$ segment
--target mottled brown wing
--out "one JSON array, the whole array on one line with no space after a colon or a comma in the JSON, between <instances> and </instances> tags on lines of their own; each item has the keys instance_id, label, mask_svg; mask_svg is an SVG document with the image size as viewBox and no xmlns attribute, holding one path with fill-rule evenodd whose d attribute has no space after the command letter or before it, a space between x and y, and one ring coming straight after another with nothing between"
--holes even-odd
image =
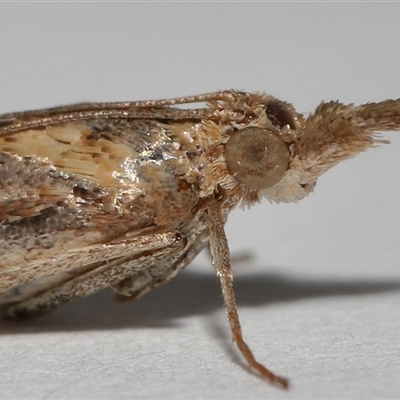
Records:
<instances>
[{"instance_id":1,"label":"mottled brown wing","mask_svg":"<svg viewBox=\"0 0 400 400\"><path fill-rule=\"evenodd\" d=\"M51 125L7 133L0 138L0 292L4 293L0 302L21 302L46 290L45 300L39 304L45 309L44 303L55 304L60 301L54 298L67 298L66 290L72 291L70 298L79 297L110 284L114 285L140 270L149 268L156 262L167 268L181 259L184 266L186 257L185 246L191 247L205 227L193 221L193 212L199 201L198 193L188 182L192 172L188 172L190 144L184 152L177 149L173 126L145 120L110 121L105 119ZM62 283L70 279L75 289ZM188 245L185 237L189 233L193 237ZM188 130L194 123L182 122ZM76 288L80 285L86 285L86 291ZM178 177L182 175L186 177L183 183ZM196 246L196 253L203 245ZM167 278L159 277L160 282Z\"/></svg>"}]
</instances>

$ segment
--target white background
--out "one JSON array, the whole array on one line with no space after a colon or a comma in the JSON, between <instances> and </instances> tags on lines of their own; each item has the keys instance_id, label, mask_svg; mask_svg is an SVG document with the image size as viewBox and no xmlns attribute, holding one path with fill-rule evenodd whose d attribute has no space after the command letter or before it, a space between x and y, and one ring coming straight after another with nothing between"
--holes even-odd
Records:
<instances>
[{"instance_id":1,"label":"white background","mask_svg":"<svg viewBox=\"0 0 400 400\"><path fill-rule=\"evenodd\" d=\"M288 393L273 388L249 372L231 344L219 289L207 255L199 256L184 273L137 302L120 306L112 303L112 293L106 291L63 308L47 316L22 322L0 321L0 398L177 398L270 398L307 399L336 398L399 398L400 387L400 134L384 134L393 144L370 151L340 165L319 179L315 192L297 204L270 204L266 201L250 210L233 212L226 228L233 255L251 251L255 259L243 264L235 263L236 289L244 335L259 360L278 373L290 377L293 387ZM400 4L340 3L203 3L118 3L0 4L0 113L86 101L138 100L181 96L232 88L250 91L265 91L293 103L299 112L311 112L321 100L338 99L347 103L360 103L400 97Z\"/></svg>"}]
</instances>

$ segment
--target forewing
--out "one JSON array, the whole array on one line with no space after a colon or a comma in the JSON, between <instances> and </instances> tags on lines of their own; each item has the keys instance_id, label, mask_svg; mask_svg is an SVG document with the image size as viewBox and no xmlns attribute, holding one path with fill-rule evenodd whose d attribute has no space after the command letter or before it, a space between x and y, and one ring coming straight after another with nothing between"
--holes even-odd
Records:
<instances>
[{"instance_id":1,"label":"forewing","mask_svg":"<svg viewBox=\"0 0 400 400\"><path fill-rule=\"evenodd\" d=\"M151 227L155 216L151 206L148 202L143 201L143 191L130 180L129 185L114 176L119 172L123 173L123 162L128 157L135 158L134 153L126 140L112 141L100 136L94 137L92 131L85 126L73 124L24 131L0 138L0 291L15 284L47 274L51 264L42 260L51 260L68 251L79 251L89 246L109 243L130 231L139 234L144 229ZM37 266L44 262L49 267L44 268Z\"/></svg>"}]
</instances>

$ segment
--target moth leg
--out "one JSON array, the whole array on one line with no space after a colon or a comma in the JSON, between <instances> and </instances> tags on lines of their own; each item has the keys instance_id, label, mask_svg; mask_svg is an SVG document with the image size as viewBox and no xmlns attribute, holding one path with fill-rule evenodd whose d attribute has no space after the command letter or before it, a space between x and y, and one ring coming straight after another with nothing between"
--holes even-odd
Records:
<instances>
[{"instance_id":1,"label":"moth leg","mask_svg":"<svg viewBox=\"0 0 400 400\"><path fill-rule=\"evenodd\" d=\"M273 373L256 360L248 345L244 341L242 334L233 287L233 276L230 263L230 255L219 204L216 200L211 200L208 208L210 231L209 229L210 241L210 248L213 260L213 265L220 282L227 315L230 326L233 341L237 346L240 352L251 368L257 371L263 378L267 379L270 383L286 389L290 386L288 380Z\"/></svg>"},{"instance_id":2,"label":"moth leg","mask_svg":"<svg viewBox=\"0 0 400 400\"><path fill-rule=\"evenodd\" d=\"M186 246L188 240L181 234L174 231L154 234L150 236L142 236L138 238L125 239L119 243L115 243L104 245L92 246L91 251L104 252L104 247L116 254L121 253L125 256L95 262L92 268L78 275L71 270L71 278L49 287L19 302L6 305L2 308L4 315L12 318L29 316L45 312L59 305L69 302L78 298L87 296L108 286L115 284L138 271L144 270L166 259L172 254L180 254ZM146 246L140 244L150 241L150 245Z\"/></svg>"}]
</instances>

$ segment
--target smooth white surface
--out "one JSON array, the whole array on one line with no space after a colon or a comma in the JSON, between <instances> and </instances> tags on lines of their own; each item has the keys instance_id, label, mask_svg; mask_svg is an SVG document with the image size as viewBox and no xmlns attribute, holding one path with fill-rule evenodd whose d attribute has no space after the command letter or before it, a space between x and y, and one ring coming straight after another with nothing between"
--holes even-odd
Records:
<instances>
[{"instance_id":1,"label":"smooth white surface","mask_svg":"<svg viewBox=\"0 0 400 400\"><path fill-rule=\"evenodd\" d=\"M233 255L251 250L254 260L235 265L236 289L244 336L259 360L278 373L291 377L292 390L285 393L264 383L248 371L230 342L218 285L207 256L201 255L184 273L137 302L118 306L112 303L111 292L103 292L63 308L53 314L22 322L0 321L0 398L97 398L195 398L286 398L290 399L353 398L398 398L400 391L400 134L391 132L392 145L370 151L340 165L321 178L313 195L296 204L271 205L266 201L250 210L233 212L226 228ZM181 96L230 88L265 91L293 103L299 112L311 112L322 99L359 103L400 97L399 4L234 3L202 4L129 4L125 3L21 4L1 3L0 8L0 113L85 101L135 100Z\"/></svg>"}]
</instances>

